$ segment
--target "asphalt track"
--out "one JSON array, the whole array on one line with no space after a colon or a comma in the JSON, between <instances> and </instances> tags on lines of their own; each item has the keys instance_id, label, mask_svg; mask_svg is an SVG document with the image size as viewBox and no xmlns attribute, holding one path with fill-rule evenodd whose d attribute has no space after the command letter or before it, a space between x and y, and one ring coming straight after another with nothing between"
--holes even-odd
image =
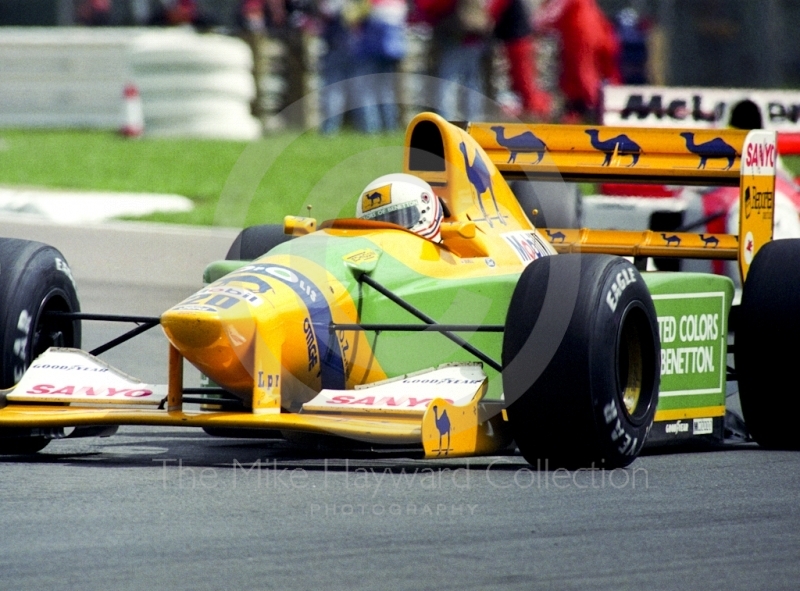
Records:
<instances>
[{"instance_id":1,"label":"asphalt track","mask_svg":"<svg viewBox=\"0 0 800 591\"><path fill-rule=\"evenodd\" d=\"M0 463L0 589L246 590L251 589L666 589L797 589L800 584L800 453L769 452L749 444L717 450L641 456L627 471L541 471L514 455L459 461L422 461L401 453L361 451L323 452L274 440L234 440L209 437L200 430L125 427L115 437L55 441L35 458L5 458ZM196 288L205 262L222 257L236 232L113 225L83 228L0 222L0 235L45 240L60 248L72 265L85 311L157 314ZM166 342L157 331L104 356L108 361L144 379L166 380ZM84 346L89 348L120 331L117 326L86 324Z\"/></svg>"}]
</instances>

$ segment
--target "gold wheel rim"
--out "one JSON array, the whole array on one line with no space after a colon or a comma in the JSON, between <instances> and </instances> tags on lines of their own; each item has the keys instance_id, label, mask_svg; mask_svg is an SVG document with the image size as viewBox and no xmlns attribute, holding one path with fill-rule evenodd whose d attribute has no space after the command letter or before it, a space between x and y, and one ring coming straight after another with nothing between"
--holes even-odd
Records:
<instances>
[{"instance_id":1,"label":"gold wheel rim","mask_svg":"<svg viewBox=\"0 0 800 591\"><path fill-rule=\"evenodd\" d=\"M636 324L629 316L621 333L620 356L620 380L622 388L622 402L629 415L633 415L639 403L641 396L644 372L641 338Z\"/></svg>"}]
</instances>

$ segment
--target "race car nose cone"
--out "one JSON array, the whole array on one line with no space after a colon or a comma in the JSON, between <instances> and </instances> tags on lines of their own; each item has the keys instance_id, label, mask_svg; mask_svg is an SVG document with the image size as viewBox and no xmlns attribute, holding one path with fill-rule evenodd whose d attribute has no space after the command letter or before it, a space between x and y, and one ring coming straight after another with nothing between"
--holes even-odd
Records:
<instances>
[{"instance_id":1,"label":"race car nose cone","mask_svg":"<svg viewBox=\"0 0 800 591\"><path fill-rule=\"evenodd\" d=\"M222 284L214 284L201 290L162 314L161 324L171 342L186 358L191 360L194 352L199 352L211 348L226 348L239 349L251 340L255 329L255 321L251 307L254 300L259 305L263 302L254 295L243 289Z\"/></svg>"},{"instance_id":2,"label":"race car nose cone","mask_svg":"<svg viewBox=\"0 0 800 591\"><path fill-rule=\"evenodd\" d=\"M207 348L219 340L223 333L223 327L219 317L213 313L196 313L189 314L174 310L170 310L161 315L161 324L169 339L179 350L190 349Z\"/></svg>"},{"instance_id":3,"label":"race car nose cone","mask_svg":"<svg viewBox=\"0 0 800 591\"><path fill-rule=\"evenodd\" d=\"M192 305L180 304L161 315L161 324L169 341L180 353L183 357L216 383L233 393L244 396L252 392L252 346L256 323L254 318L244 310L236 310L225 313L218 311L186 309Z\"/></svg>"}]
</instances>

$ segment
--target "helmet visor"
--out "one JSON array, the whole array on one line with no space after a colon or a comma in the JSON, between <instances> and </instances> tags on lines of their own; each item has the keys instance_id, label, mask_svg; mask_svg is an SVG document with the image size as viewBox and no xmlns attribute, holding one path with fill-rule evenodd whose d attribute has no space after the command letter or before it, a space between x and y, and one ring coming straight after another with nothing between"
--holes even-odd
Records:
<instances>
[{"instance_id":1,"label":"helmet visor","mask_svg":"<svg viewBox=\"0 0 800 591\"><path fill-rule=\"evenodd\" d=\"M412 202L405 202L401 203L393 204L363 214L363 219L392 223L410 229L418 223L421 215L416 203Z\"/></svg>"}]
</instances>

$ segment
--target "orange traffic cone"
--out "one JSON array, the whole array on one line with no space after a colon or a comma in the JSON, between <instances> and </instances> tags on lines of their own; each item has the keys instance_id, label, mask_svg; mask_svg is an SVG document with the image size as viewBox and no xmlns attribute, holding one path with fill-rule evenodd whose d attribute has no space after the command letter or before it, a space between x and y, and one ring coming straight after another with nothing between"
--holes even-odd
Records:
<instances>
[{"instance_id":1,"label":"orange traffic cone","mask_svg":"<svg viewBox=\"0 0 800 591\"><path fill-rule=\"evenodd\" d=\"M124 135L128 137L140 137L144 132L144 118L141 98L137 87L133 84L127 84L124 89L123 94L125 114L124 124L120 131Z\"/></svg>"}]
</instances>

